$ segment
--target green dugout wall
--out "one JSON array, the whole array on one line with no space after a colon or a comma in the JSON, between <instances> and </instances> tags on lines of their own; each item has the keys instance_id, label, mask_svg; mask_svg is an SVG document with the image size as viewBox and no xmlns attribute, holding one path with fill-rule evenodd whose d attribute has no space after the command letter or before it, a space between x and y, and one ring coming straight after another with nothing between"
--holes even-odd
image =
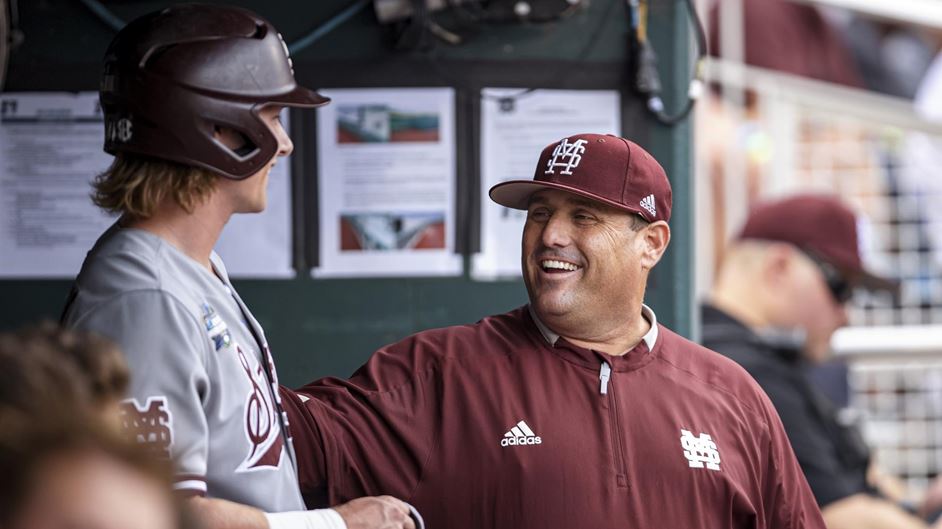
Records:
<instances>
[{"instance_id":1,"label":"green dugout wall","mask_svg":"<svg viewBox=\"0 0 942 529\"><path fill-rule=\"evenodd\" d=\"M432 86L453 86L457 91L458 193L467 198L459 208L459 245L466 257L477 246L479 89L488 86L579 89L621 89L623 132L648 149L664 165L673 185L672 241L669 251L654 272L647 299L662 322L686 336L692 333L693 213L690 123L667 128L651 118L628 87L628 29L624 0L590 0L588 7L565 19L545 24L488 26L457 48L439 43L432 53L392 52L386 30L379 25L370 5L312 44L292 54L299 82L318 88ZM297 385L324 375L348 376L378 347L424 329L475 321L489 314L505 311L527 302L522 281L476 282L468 278L362 279L310 279L307 267L317 261L305 248L317 212L303 205L316 203L316 153L313 148L314 115L291 116L297 155L294 159L295 261L301 270L295 280L236 280L236 286L265 328L284 384ZM20 27L26 39L12 54L5 91L75 91L96 89L101 55L115 32L79 0L19 1ZM660 69L668 108L676 108L686 93L689 75L689 24L683 0L652 0L648 32L660 58ZM0 330L8 330L43 319L57 319L71 282L64 280L0 280ZM286 0L228 2L249 8L271 20L290 45L355 2L348 0L290 1ZM102 4L123 21L173 2L107 0Z\"/></svg>"}]
</instances>

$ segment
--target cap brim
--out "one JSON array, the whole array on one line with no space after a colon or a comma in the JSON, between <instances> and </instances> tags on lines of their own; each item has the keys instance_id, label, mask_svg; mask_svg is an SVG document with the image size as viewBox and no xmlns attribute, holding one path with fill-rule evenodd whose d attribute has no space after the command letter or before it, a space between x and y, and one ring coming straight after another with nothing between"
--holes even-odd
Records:
<instances>
[{"instance_id":1,"label":"cap brim","mask_svg":"<svg viewBox=\"0 0 942 529\"><path fill-rule=\"evenodd\" d=\"M523 210L528 209L530 198L537 191L548 189L555 189L564 191L590 199L620 210L637 214L646 219L645 213L639 208L635 209L622 204L580 189L562 184L529 180L512 180L497 184L489 190L489 197L495 202L509 208Z\"/></svg>"},{"instance_id":2,"label":"cap brim","mask_svg":"<svg viewBox=\"0 0 942 529\"><path fill-rule=\"evenodd\" d=\"M313 90L300 86L296 86L296 88L287 93L278 95L273 97L268 100L268 104L278 104L290 107L313 108L323 106L329 103L330 99L319 94Z\"/></svg>"}]
</instances>

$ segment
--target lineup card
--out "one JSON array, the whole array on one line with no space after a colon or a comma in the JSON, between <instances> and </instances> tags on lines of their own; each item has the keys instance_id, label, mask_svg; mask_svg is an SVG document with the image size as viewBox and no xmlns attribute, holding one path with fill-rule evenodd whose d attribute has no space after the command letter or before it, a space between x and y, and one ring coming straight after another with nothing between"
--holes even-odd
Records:
<instances>
[{"instance_id":1,"label":"lineup card","mask_svg":"<svg viewBox=\"0 0 942 529\"><path fill-rule=\"evenodd\" d=\"M110 165L111 157L102 151L103 118L96 93L0 93L0 277L72 277L76 275L87 252L97 238L114 221L91 204L89 196L91 179Z\"/></svg>"}]
</instances>

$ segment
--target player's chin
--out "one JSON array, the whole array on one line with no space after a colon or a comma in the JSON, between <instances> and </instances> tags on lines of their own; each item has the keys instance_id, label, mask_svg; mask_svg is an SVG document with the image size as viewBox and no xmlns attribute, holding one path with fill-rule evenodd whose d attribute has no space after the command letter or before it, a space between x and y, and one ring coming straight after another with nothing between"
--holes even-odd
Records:
<instances>
[{"instance_id":1,"label":"player's chin","mask_svg":"<svg viewBox=\"0 0 942 529\"><path fill-rule=\"evenodd\" d=\"M256 203L247 204L237 210L237 213L261 213L266 209L267 205L267 201L254 202Z\"/></svg>"}]
</instances>

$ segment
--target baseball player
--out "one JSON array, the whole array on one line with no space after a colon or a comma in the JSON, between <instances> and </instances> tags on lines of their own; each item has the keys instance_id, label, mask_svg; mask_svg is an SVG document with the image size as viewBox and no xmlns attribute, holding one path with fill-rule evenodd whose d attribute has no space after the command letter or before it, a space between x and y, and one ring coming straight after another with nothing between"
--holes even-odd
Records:
<instances>
[{"instance_id":1,"label":"baseball player","mask_svg":"<svg viewBox=\"0 0 942 529\"><path fill-rule=\"evenodd\" d=\"M671 187L662 167L638 145L616 136L581 134L562 139L542 150L533 180L509 181L491 188L490 197L500 205L528 211L522 239L522 266L530 305L468 325L425 331L378 351L350 380L326 379L283 394L296 437L302 488L310 502L323 505L385 490L419 507L431 527L508 529L531 528L824 528L820 514L771 402L747 373L730 360L682 338L657 322L654 311L643 304L647 277L667 248L670 237Z\"/></svg>"},{"instance_id":2,"label":"baseball player","mask_svg":"<svg viewBox=\"0 0 942 529\"><path fill-rule=\"evenodd\" d=\"M204 5L178 5L134 20L116 36L106 53L100 96L105 118L105 150L115 156L112 166L95 180L94 201L103 209L122 215L88 254L63 317L66 325L95 331L116 341L126 354L132 374L130 396L122 408L121 420L128 433L142 442L154 456L173 459L177 472L175 488L192 499L189 503L207 527L318 528L413 528L407 505L393 498L361 498L333 509L306 511L298 489L296 464L288 425L277 391L277 373L262 329L230 283L224 264L212 249L231 214L263 211L266 204L266 184L271 167L294 148L278 118L283 107L318 107L329 100L296 84L284 40L269 22L244 9Z\"/></svg>"}]
</instances>

